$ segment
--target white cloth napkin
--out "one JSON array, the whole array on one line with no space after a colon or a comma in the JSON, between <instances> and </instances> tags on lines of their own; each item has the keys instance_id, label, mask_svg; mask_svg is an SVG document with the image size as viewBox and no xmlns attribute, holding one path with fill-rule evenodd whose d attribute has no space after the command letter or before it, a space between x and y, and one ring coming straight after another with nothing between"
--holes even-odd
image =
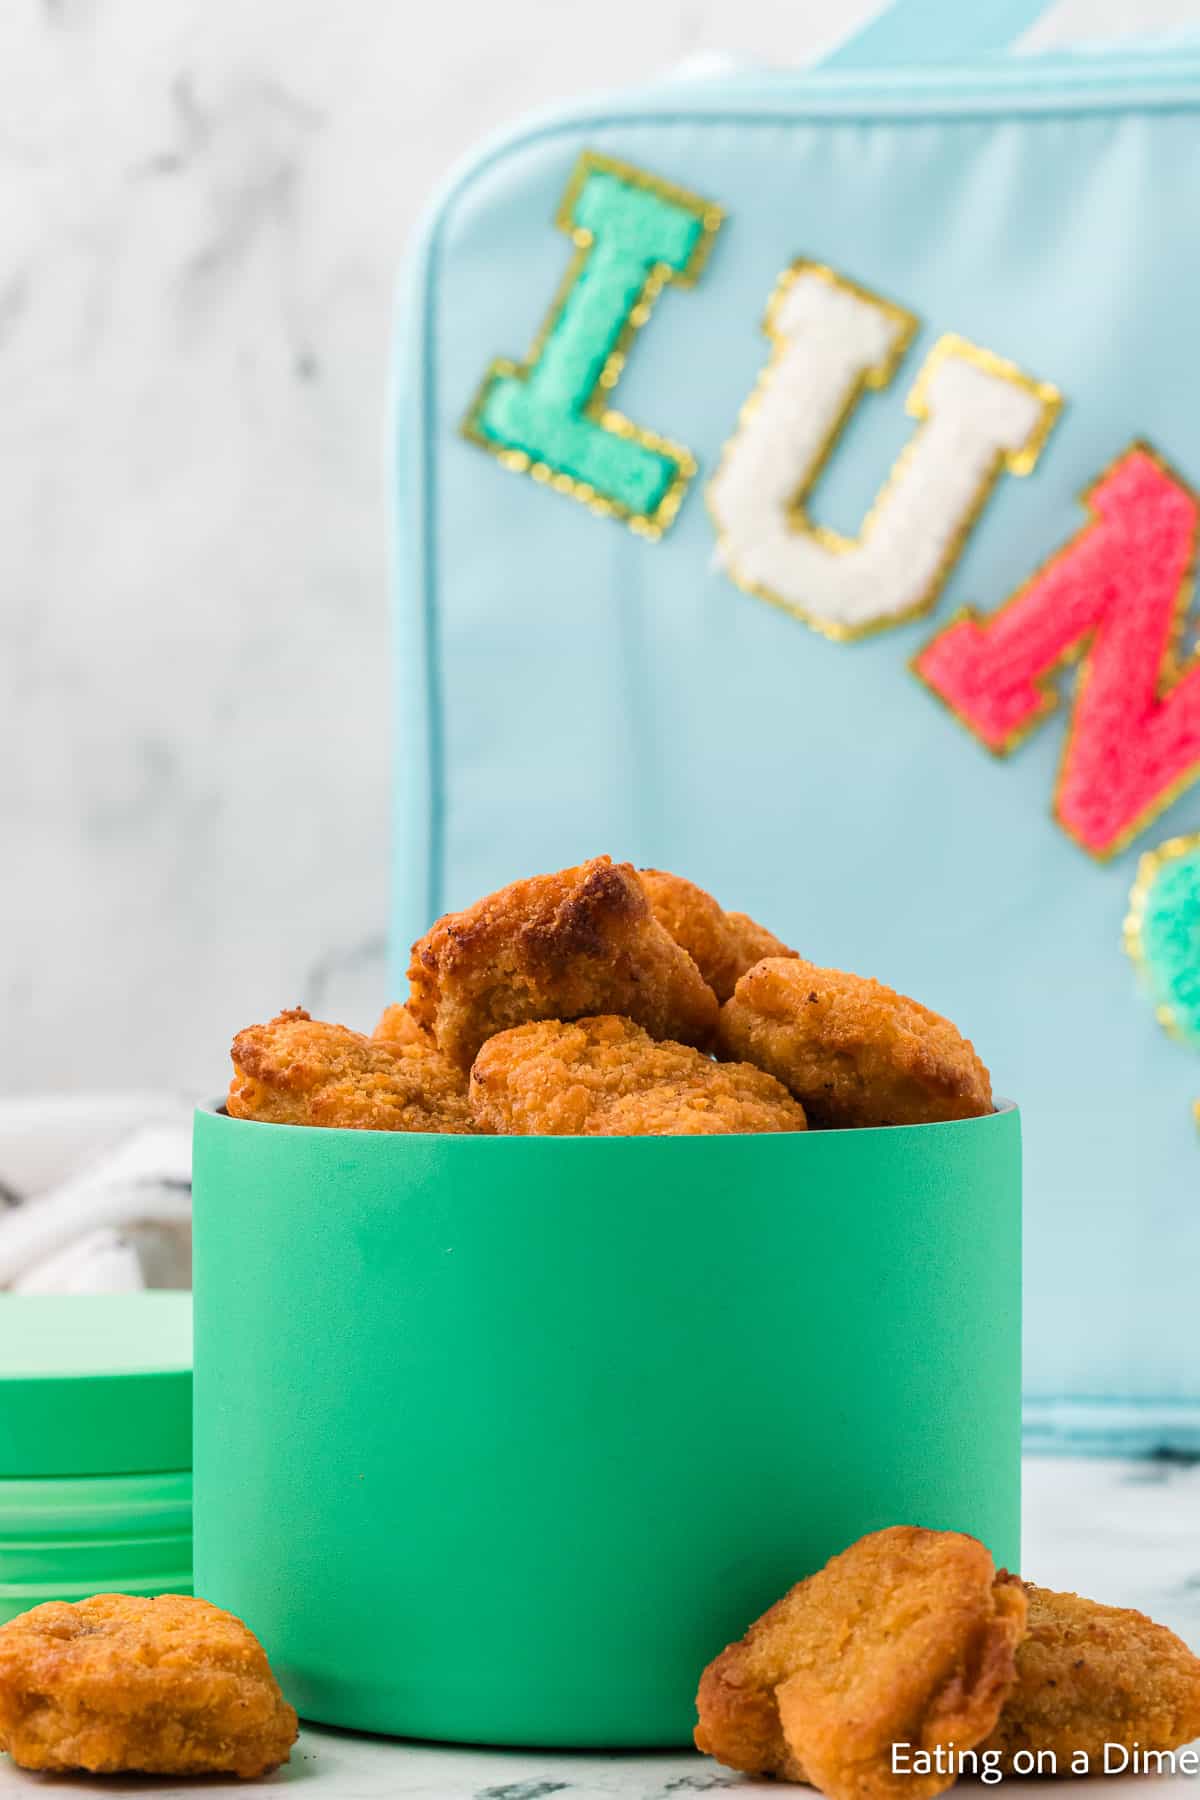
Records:
<instances>
[{"instance_id":1,"label":"white cloth napkin","mask_svg":"<svg viewBox=\"0 0 1200 1800\"><path fill-rule=\"evenodd\" d=\"M191 1106L180 1095L128 1095L49 1096L0 1102L0 1289L18 1293L74 1293L131 1291L151 1287L188 1288L191 1281Z\"/></svg>"}]
</instances>

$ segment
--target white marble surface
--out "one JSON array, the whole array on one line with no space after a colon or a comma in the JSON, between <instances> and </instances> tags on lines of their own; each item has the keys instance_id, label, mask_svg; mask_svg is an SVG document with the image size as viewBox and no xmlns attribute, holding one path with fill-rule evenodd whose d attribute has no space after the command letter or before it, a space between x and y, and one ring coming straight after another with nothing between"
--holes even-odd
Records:
<instances>
[{"instance_id":1,"label":"white marble surface","mask_svg":"<svg viewBox=\"0 0 1200 1800\"><path fill-rule=\"evenodd\" d=\"M1105 1602L1139 1606L1200 1648L1200 1466L1161 1461L1137 1463L1032 1459L1025 1470L1024 1572L1044 1585L1081 1591ZM785 1795L789 1790L776 1783L745 1780L694 1753L611 1756L462 1749L363 1737L327 1729L305 1728L289 1765L266 1784L273 1788L302 1783L321 1800L543 1800L554 1794L569 1800L666 1800L716 1790ZM23 1775L0 1756L0 1800L34 1800L39 1791L62 1790L64 1795L132 1793L176 1800L196 1791L183 1784L127 1779L46 1778ZM1138 1795L1170 1800L1199 1792L1192 1777L1159 1775L1136 1783ZM1008 1779L1001 1784L960 1783L970 1800L1022 1790L1024 1800L1047 1795L1046 1784ZM203 1783L208 1800L249 1793L247 1784ZM1113 1776L1104 1781L1102 1791L1132 1797L1134 1778Z\"/></svg>"},{"instance_id":2,"label":"white marble surface","mask_svg":"<svg viewBox=\"0 0 1200 1800\"><path fill-rule=\"evenodd\" d=\"M435 179L480 135L529 108L573 93L636 82L708 49L775 63L802 61L872 9L871 0L612 0L602 12L532 0L422 7L378 0L6 0L0 14L0 805L5 876L0 891L0 1091L91 1088L106 1080L209 1092L233 1028L294 1001L365 1023L383 998L389 711L383 415L393 279L413 219ZM1200 13L1200 0L1064 0L1041 38L1171 27Z\"/></svg>"}]
</instances>

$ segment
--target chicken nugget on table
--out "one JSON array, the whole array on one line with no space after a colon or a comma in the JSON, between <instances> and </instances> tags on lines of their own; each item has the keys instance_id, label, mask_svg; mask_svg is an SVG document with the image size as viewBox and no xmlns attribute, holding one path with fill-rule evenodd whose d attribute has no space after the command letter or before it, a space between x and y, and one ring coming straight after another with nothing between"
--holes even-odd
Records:
<instances>
[{"instance_id":1,"label":"chicken nugget on table","mask_svg":"<svg viewBox=\"0 0 1200 1800\"><path fill-rule=\"evenodd\" d=\"M464 1075L428 1046L371 1040L344 1026L311 1019L304 1009L291 1009L263 1025L252 1026L239 1033L231 1046L235 1072L226 1105L230 1116L272 1123L350 1129L462 1133L471 1131Z\"/></svg>"},{"instance_id":2,"label":"chicken nugget on table","mask_svg":"<svg viewBox=\"0 0 1200 1800\"><path fill-rule=\"evenodd\" d=\"M1016 1684L985 1747L1000 1751L1006 1766L1018 1751L1049 1751L1059 1774L1072 1774L1072 1757L1083 1754L1090 1772L1101 1773L1107 1743L1147 1751L1170 1751L1200 1736L1200 1660L1175 1634L1138 1611L1103 1605L1071 1593L1056 1592L1023 1582L1028 1604L1028 1629L1016 1656Z\"/></svg>"},{"instance_id":3,"label":"chicken nugget on table","mask_svg":"<svg viewBox=\"0 0 1200 1800\"><path fill-rule=\"evenodd\" d=\"M0 1746L23 1768L39 1771L177 1775L228 1774L254 1780L286 1762L298 1731L296 1712L283 1698L260 1643L240 1620L203 1600L174 1594L151 1598L106 1594L74 1603L48 1602L0 1625Z\"/></svg>"},{"instance_id":4,"label":"chicken nugget on table","mask_svg":"<svg viewBox=\"0 0 1200 1800\"><path fill-rule=\"evenodd\" d=\"M636 1020L654 1037L709 1048L715 1036L719 1004L691 958L653 916L647 895L632 866L602 856L568 869L515 882L458 913L444 916L412 947L409 1008L416 1022L430 1033L440 1050L466 1072L486 1039L513 1026L541 1019L569 1020L600 1013L620 1014Z\"/></svg>"},{"instance_id":5,"label":"chicken nugget on table","mask_svg":"<svg viewBox=\"0 0 1200 1800\"><path fill-rule=\"evenodd\" d=\"M894 1773L895 1744L929 1752L952 1745L957 1753L978 1745L993 1729L1016 1678L1015 1653L1025 1623L1026 1599L1020 1585L996 1574L989 1551L968 1535L896 1526L868 1535L794 1587L705 1669L697 1696L696 1746L736 1770L807 1782L835 1800L923 1800L951 1786L955 1772Z\"/></svg>"},{"instance_id":6,"label":"chicken nugget on table","mask_svg":"<svg viewBox=\"0 0 1200 1800\"><path fill-rule=\"evenodd\" d=\"M798 955L766 929L744 913L725 911L710 893L689 880L666 871L648 868L637 871L656 918L692 957L705 980L722 1003L730 997L740 976L765 957L791 957Z\"/></svg>"},{"instance_id":7,"label":"chicken nugget on table","mask_svg":"<svg viewBox=\"0 0 1200 1800\"><path fill-rule=\"evenodd\" d=\"M861 1127L930 1123L981 1116L993 1110L990 1075L971 1044L949 1020L874 980L796 960L772 958L761 961L741 977L721 1014L720 1053L755 1063L778 1077L804 1105L811 1125L818 1127Z\"/></svg>"},{"instance_id":8,"label":"chicken nugget on table","mask_svg":"<svg viewBox=\"0 0 1200 1800\"><path fill-rule=\"evenodd\" d=\"M772 1076L747 1065L719 1064L686 1045L657 1041L633 1021L612 1014L570 1022L538 1020L490 1037L473 1064L470 1087L472 1112L477 1129L494 1134L611 1136L698 1135L805 1130L803 1109Z\"/></svg>"}]
</instances>

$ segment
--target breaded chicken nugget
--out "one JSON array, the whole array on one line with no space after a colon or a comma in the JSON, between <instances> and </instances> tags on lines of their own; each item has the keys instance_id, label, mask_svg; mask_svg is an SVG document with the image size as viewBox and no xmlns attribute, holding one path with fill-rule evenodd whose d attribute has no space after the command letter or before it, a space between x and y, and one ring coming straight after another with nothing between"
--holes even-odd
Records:
<instances>
[{"instance_id":1,"label":"breaded chicken nugget","mask_svg":"<svg viewBox=\"0 0 1200 1800\"><path fill-rule=\"evenodd\" d=\"M1015 1677L1015 1649L1024 1626L1025 1600L1020 1586L997 1578L990 1555L975 1539L956 1533L897 1526L866 1536L794 1588L704 1670L697 1699L696 1746L737 1770L807 1781L835 1800L868 1800L900 1794L923 1800L951 1785L953 1773L918 1775L892 1772L892 1746L903 1742L928 1751L953 1744L958 1752L975 1746L992 1731Z\"/></svg>"},{"instance_id":2,"label":"breaded chicken nugget","mask_svg":"<svg viewBox=\"0 0 1200 1800\"><path fill-rule=\"evenodd\" d=\"M609 1011L632 1017L654 1036L708 1048L715 1035L718 1003L691 958L656 920L634 868L603 856L560 872L519 881L488 896L463 912L444 916L412 947L410 1009L417 1023L431 1032L439 1050L466 1071L486 1039L512 1026L540 1019L572 1019Z\"/></svg>"},{"instance_id":3,"label":"breaded chicken nugget","mask_svg":"<svg viewBox=\"0 0 1200 1800\"><path fill-rule=\"evenodd\" d=\"M717 1134L803 1130L806 1122L803 1109L772 1076L744 1064L718 1064L684 1044L656 1041L631 1019L604 1014L570 1023L539 1020L490 1037L475 1060L469 1090L476 1129L495 1134L628 1136Z\"/></svg>"},{"instance_id":4,"label":"breaded chicken nugget","mask_svg":"<svg viewBox=\"0 0 1200 1800\"><path fill-rule=\"evenodd\" d=\"M379 1130L463 1133L471 1131L464 1076L433 1049L414 1044L373 1041L341 1025L312 1020L304 1009L291 1009L263 1025L252 1026L239 1033L231 1046L235 1072L226 1105L232 1117L282 1124Z\"/></svg>"},{"instance_id":5,"label":"breaded chicken nugget","mask_svg":"<svg viewBox=\"0 0 1200 1800\"><path fill-rule=\"evenodd\" d=\"M797 954L744 913L726 912L710 894L687 879L662 870L644 869L638 871L655 916L680 946L692 956L703 977L722 1003L729 998L740 975L765 957L791 957Z\"/></svg>"},{"instance_id":6,"label":"breaded chicken nugget","mask_svg":"<svg viewBox=\"0 0 1200 1800\"><path fill-rule=\"evenodd\" d=\"M392 1003L385 1008L372 1034L372 1041L403 1045L414 1045L432 1049L432 1039L415 1021L406 1003Z\"/></svg>"},{"instance_id":7,"label":"breaded chicken nugget","mask_svg":"<svg viewBox=\"0 0 1200 1800\"><path fill-rule=\"evenodd\" d=\"M297 1714L284 1700L261 1645L241 1620L200 1599L171 1595L149 1598L104 1594L72 1604L50 1601L0 1626L0 1744L22 1768L41 1771L135 1772L162 1775L232 1774L245 1779L259 1778L286 1761L297 1734Z\"/></svg>"},{"instance_id":8,"label":"breaded chicken nugget","mask_svg":"<svg viewBox=\"0 0 1200 1800\"><path fill-rule=\"evenodd\" d=\"M1174 1633L1137 1611L1102 1605L1070 1593L1059 1593L1022 1582L1028 1603L1028 1629L1015 1658L1018 1680L985 1747L999 1750L1007 1763L1018 1750L1050 1750L1060 1774L1070 1774L1072 1755L1083 1751L1093 1772L1102 1772L1105 1744L1137 1745L1140 1750L1173 1750L1200 1735L1200 1661Z\"/></svg>"},{"instance_id":9,"label":"breaded chicken nugget","mask_svg":"<svg viewBox=\"0 0 1200 1800\"><path fill-rule=\"evenodd\" d=\"M720 1052L754 1063L777 1076L804 1105L811 1125L818 1127L859 1127L926 1123L975 1117L993 1111L989 1073L972 1046L948 1020L874 980L796 960L765 959L742 976L721 1014Z\"/></svg>"}]
</instances>

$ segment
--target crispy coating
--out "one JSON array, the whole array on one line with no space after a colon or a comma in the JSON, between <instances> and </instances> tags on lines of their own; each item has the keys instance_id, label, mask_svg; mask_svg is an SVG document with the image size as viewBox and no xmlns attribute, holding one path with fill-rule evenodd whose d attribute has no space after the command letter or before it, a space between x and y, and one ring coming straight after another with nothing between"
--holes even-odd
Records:
<instances>
[{"instance_id":1,"label":"crispy coating","mask_svg":"<svg viewBox=\"0 0 1200 1800\"><path fill-rule=\"evenodd\" d=\"M560 872L520 881L487 896L463 912L444 916L412 947L410 1008L416 1022L431 1033L439 1049L466 1072L486 1039L513 1026L541 1019L573 1019L609 1011L633 1018L655 1037L708 1048L715 1037L718 1006L694 962L655 918L633 867L602 856Z\"/></svg>"},{"instance_id":2,"label":"crispy coating","mask_svg":"<svg viewBox=\"0 0 1200 1800\"><path fill-rule=\"evenodd\" d=\"M744 913L726 912L710 894L687 879L662 870L644 868L638 872L655 916L680 946L692 956L703 977L722 1003L730 997L739 977L765 957L794 957L796 953Z\"/></svg>"},{"instance_id":3,"label":"crispy coating","mask_svg":"<svg viewBox=\"0 0 1200 1800\"><path fill-rule=\"evenodd\" d=\"M313 1020L304 1009L292 1009L263 1024L240 1031L231 1048L235 1072L226 1105L232 1117L273 1123L354 1129L463 1133L471 1131L464 1079L459 1071L435 1051L419 1045L370 1040L344 1026Z\"/></svg>"},{"instance_id":4,"label":"crispy coating","mask_svg":"<svg viewBox=\"0 0 1200 1800\"><path fill-rule=\"evenodd\" d=\"M1070 1773L1072 1755L1083 1751L1093 1771L1102 1769L1105 1744L1137 1745L1141 1751L1175 1749L1200 1735L1200 1661L1176 1635L1137 1611L1102 1605L1071 1593L1059 1593L1022 1582L1028 1603L1028 1629L1015 1658L1018 1680L985 1747L999 1750L1006 1763L1020 1750L1052 1751L1059 1774Z\"/></svg>"},{"instance_id":5,"label":"crispy coating","mask_svg":"<svg viewBox=\"0 0 1200 1800\"><path fill-rule=\"evenodd\" d=\"M490 1037L479 1053L471 1074L470 1101L477 1130L495 1134L618 1136L719 1134L803 1130L806 1122L803 1109L774 1078L748 1065L716 1063L687 1045L656 1041L631 1019L602 1015L569 1023L538 1020Z\"/></svg>"},{"instance_id":6,"label":"crispy coating","mask_svg":"<svg viewBox=\"0 0 1200 1800\"><path fill-rule=\"evenodd\" d=\"M811 1125L818 1127L854 1127L916 1124L976 1117L993 1111L989 1073L972 1046L948 1020L874 980L796 960L763 959L741 978L721 1013L720 1052L754 1063L777 1076L804 1105Z\"/></svg>"},{"instance_id":7,"label":"crispy coating","mask_svg":"<svg viewBox=\"0 0 1200 1800\"><path fill-rule=\"evenodd\" d=\"M432 1038L415 1021L405 1002L389 1004L384 1010L372 1034L372 1040L397 1045L412 1045L432 1049Z\"/></svg>"},{"instance_id":8,"label":"crispy coating","mask_svg":"<svg viewBox=\"0 0 1200 1800\"><path fill-rule=\"evenodd\" d=\"M161 1775L232 1774L245 1779L259 1778L286 1761L297 1734L297 1714L283 1698L260 1643L239 1619L202 1600L173 1595L150 1598L104 1594L72 1604L50 1601L0 1626L0 1744L22 1768L41 1771L136 1772Z\"/></svg>"},{"instance_id":9,"label":"crispy coating","mask_svg":"<svg viewBox=\"0 0 1200 1800\"><path fill-rule=\"evenodd\" d=\"M954 1774L892 1773L892 1745L904 1741L927 1751L952 1744L958 1752L975 1746L992 1731L1015 1677L1015 1649L1024 1626L1025 1596L1019 1585L997 1577L988 1551L970 1536L896 1526L864 1537L788 1593L704 1671L698 1695L697 1746L737 1770L807 1781L834 1800L876 1800L899 1794L922 1800L950 1786Z\"/></svg>"}]
</instances>

